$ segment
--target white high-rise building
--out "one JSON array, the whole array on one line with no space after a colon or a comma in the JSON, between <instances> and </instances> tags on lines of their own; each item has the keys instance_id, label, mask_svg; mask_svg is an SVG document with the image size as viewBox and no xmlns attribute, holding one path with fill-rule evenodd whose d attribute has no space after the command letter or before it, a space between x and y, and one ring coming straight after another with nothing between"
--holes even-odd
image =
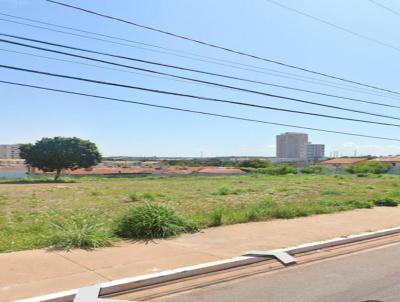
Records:
<instances>
[{"instance_id":1,"label":"white high-rise building","mask_svg":"<svg viewBox=\"0 0 400 302\"><path fill-rule=\"evenodd\" d=\"M325 145L323 144L312 144L310 141L307 146L307 159L310 160L319 160L325 158Z\"/></svg>"},{"instance_id":2,"label":"white high-rise building","mask_svg":"<svg viewBox=\"0 0 400 302\"><path fill-rule=\"evenodd\" d=\"M0 145L0 159L19 159L20 157L20 151L19 149L20 145L16 144L14 145Z\"/></svg>"},{"instance_id":3,"label":"white high-rise building","mask_svg":"<svg viewBox=\"0 0 400 302\"><path fill-rule=\"evenodd\" d=\"M308 134L304 133L287 132L276 136L276 155L278 158L291 159L307 159Z\"/></svg>"}]
</instances>

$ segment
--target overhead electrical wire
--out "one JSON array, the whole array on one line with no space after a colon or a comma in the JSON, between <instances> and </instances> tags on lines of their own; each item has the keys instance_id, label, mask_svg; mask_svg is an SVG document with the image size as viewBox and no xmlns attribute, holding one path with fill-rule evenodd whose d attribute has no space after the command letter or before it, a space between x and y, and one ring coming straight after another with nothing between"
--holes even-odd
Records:
<instances>
[{"instance_id":1,"label":"overhead electrical wire","mask_svg":"<svg viewBox=\"0 0 400 302\"><path fill-rule=\"evenodd\" d=\"M127 68L146 72L159 75L168 76L175 78L218 87L223 88L231 89L243 92L249 93L296 102L305 103L311 105L329 108L351 112L386 118L400 120L400 117L396 117L387 115L359 110L338 106L324 104L316 102L308 101L302 99L278 95L234 86L217 83L188 77L181 76L149 69L142 68L124 64L117 63L85 56L83 56L66 52L54 50L36 46L26 44L2 39L0 39L0 43L1 42L17 45L45 51L79 58L93 61Z\"/></svg>"},{"instance_id":2,"label":"overhead electrical wire","mask_svg":"<svg viewBox=\"0 0 400 302\"><path fill-rule=\"evenodd\" d=\"M361 34L352 30L325 20L321 18L312 15L299 10L288 6L281 3L277 1L271 0L264 0L266 1L280 7L296 13L311 19L329 26L347 33L358 37L374 43L391 49L400 52L400 48L385 42L376 39L363 34Z\"/></svg>"},{"instance_id":3,"label":"overhead electrical wire","mask_svg":"<svg viewBox=\"0 0 400 302\"><path fill-rule=\"evenodd\" d=\"M1 68L38 74L48 76L68 79L81 81L110 86L132 89L166 95L170 95L194 99L231 104L236 105L257 108L299 114L334 119L356 122L380 125L398 127L400 127L400 124L396 124L374 121L329 115L317 113L301 111L267 106L223 99L207 97L181 93L172 91L168 91L130 85L118 83L72 76L30 69L7 65L0 65Z\"/></svg>"},{"instance_id":4,"label":"overhead electrical wire","mask_svg":"<svg viewBox=\"0 0 400 302\"><path fill-rule=\"evenodd\" d=\"M393 9L376 1L372 0L367 0L371 3L386 10L391 12L397 15L400 15L400 12Z\"/></svg>"},{"instance_id":5,"label":"overhead electrical wire","mask_svg":"<svg viewBox=\"0 0 400 302\"><path fill-rule=\"evenodd\" d=\"M3 21L26 26L36 28L42 29L64 34L71 35L103 42L115 44L158 53L176 56L179 57L204 62L232 68L242 70L264 74L268 75L279 76L273 73L281 74L297 78L302 78L325 83L338 84L336 83L302 75L295 74L272 69L253 65L245 64L233 61L212 57L205 56L189 52L173 49L146 43L136 41L128 40L132 43L161 49L170 51L169 52L145 48L124 43L120 43L104 39L97 38L85 35L76 34L68 32L53 29L41 26L38 26L21 22L0 18L0 21ZM49 24L53 26L64 28L69 28L72 30L80 32L80 30L73 28L56 25L50 23L39 21L34 21L31 19L13 16L13 17L23 19L31 20L31 22L35 22ZM102 34L86 31L81 31L83 32L90 33L94 35L107 36ZM186 54L196 57L192 57L185 55L175 54L174 52ZM356 88L353 86L341 84L345 87L349 87ZM118 40L120 39L125 41L128 39L117 38L113 38ZM12 16L13 15L4 14L0 13L2 15ZM243 66L249 68L242 68L238 66ZM261 70L265 70L270 72L262 72ZM198 58L206 58L207 60ZM254 70L259 68L260 70ZM234 64L236 65L229 65Z\"/></svg>"},{"instance_id":6,"label":"overhead electrical wire","mask_svg":"<svg viewBox=\"0 0 400 302\"><path fill-rule=\"evenodd\" d=\"M380 102L361 100L361 99L342 96L315 91L270 83L259 81L223 74L205 71L197 69L189 68L168 64L119 55L84 48L80 48L41 40L24 37L17 35L5 34L0 32L0 36L4 36L26 41L28 41L42 44L80 51L88 53L97 54L120 59L124 59L136 62L148 64L180 70L193 72L208 75L236 80L258 84L290 90L325 96L353 101L394 108L400 108L400 106ZM112 62L108 62L87 57L79 56L71 53L59 52L55 50L37 47L36 46L0 39L0 42L18 45L20 46L33 48L45 51L58 53L60 54L88 59L110 64L131 68L137 68ZM199 80L185 77L178 77L187 80L205 83L207 81L197 81ZM172 77L176 77L178 76L165 73L161 74ZM236 89L231 86L225 86L225 88ZM207 82L208 85L215 85L215 83ZM156 72L152 70L144 70L150 72ZM331 108L341 109L336 106ZM245 91L249 92L251 91L247 90Z\"/></svg>"},{"instance_id":7,"label":"overhead electrical wire","mask_svg":"<svg viewBox=\"0 0 400 302\"><path fill-rule=\"evenodd\" d=\"M150 107L170 110L196 114L223 118L243 121L274 125L293 128L309 130L327 133L331 133L345 135L368 138L383 140L396 141L400 141L400 139L377 136L367 135L362 134L317 128L296 125L280 123L235 116L228 115L222 114L199 111L176 107L153 104L123 99L90 94L65 90L57 89L46 87L8 81L0 80L0 83L17 86L31 88L68 94L87 97L132 104L145 106Z\"/></svg>"},{"instance_id":8,"label":"overhead electrical wire","mask_svg":"<svg viewBox=\"0 0 400 302\"><path fill-rule=\"evenodd\" d=\"M156 78L173 81L200 85L204 85L206 84L197 83L189 81L173 78L166 76L157 76L152 74L136 72L130 70L114 68L111 67L92 64L82 62L52 57L35 54L27 52L24 52L13 50L1 48L0 47L0 51L22 55L23 55L40 58L48 60L52 60L66 63L70 63L75 64L91 67L121 72L138 75L147 77Z\"/></svg>"},{"instance_id":9,"label":"overhead electrical wire","mask_svg":"<svg viewBox=\"0 0 400 302\"><path fill-rule=\"evenodd\" d=\"M177 38L196 43L202 45L221 50L236 54L270 63L289 68L298 70L309 73L314 74L321 76L366 87L395 94L400 96L400 92L393 90L372 85L348 79L342 77L329 74L322 72L317 71L307 68L297 66L287 63L259 56L254 54L248 53L230 48L207 42L201 41L191 37L185 36L171 32L141 24L113 16L101 13L91 10L57 1L53 0L45 0L48 2L70 8L87 13L112 20L120 22L134 26L140 28L156 32ZM385 43L374 40L384 45ZM275 1L267 0L271 2L275 3ZM396 48L392 46L392 48L398 49Z\"/></svg>"},{"instance_id":10,"label":"overhead electrical wire","mask_svg":"<svg viewBox=\"0 0 400 302\"><path fill-rule=\"evenodd\" d=\"M390 94L380 94L371 92L377 90L368 89L351 85L347 85L343 83L339 83L293 73L285 72L263 67L240 63L233 61L212 57L205 56L188 52L140 42L128 40L133 43L144 45L150 45L151 47L170 50L168 51L163 51L117 42L99 38L62 31L40 26L0 18L0 21L3 21L30 27L37 28L50 31L99 41L109 43L130 47L137 49L159 53L207 63L231 68L239 70L288 79L324 86L337 88L342 90L351 91L376 96L393 99L399 99ZM53 26L64 28L70 28L28 18L19 17L0 13L2 15L11 16L15 18L30 20L31 22L35 22L49 24ZM108 36L103 34L80 30L72 27L71 30L89 33L100 36ZM184 53L192 55L194 57L178 54L179 53ZM127 40L122 38L115 38L113 39ZM202 57L207 59L199 59Z\"/></svg>"}]
</instances>

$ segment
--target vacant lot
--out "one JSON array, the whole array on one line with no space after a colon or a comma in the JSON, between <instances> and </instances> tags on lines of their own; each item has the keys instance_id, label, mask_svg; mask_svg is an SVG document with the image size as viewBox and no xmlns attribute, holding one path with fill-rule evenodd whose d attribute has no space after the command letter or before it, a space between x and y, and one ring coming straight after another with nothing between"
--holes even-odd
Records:
<instances>
[{"instance_id":1,"label":"vacant lot","mask_svg":"<svg viewBox=\"0 0 400 302\"><path fill-rule=\"evenodd\" d=\"M242 175L240 176L211 176L120 178L78 178L69 183L50 183L20 184L0 183L0 252L37 248L47 246L46 238L57 228L57 222L68 220L71 215L86 214L89 222L95 220L105 228L112 230L116 221L127 207L148 202L164 203L173 207L181 214L194 221L201 227L277 218L288 218L370 207L370 201L376 198L384 198L400 199L400 176L389 175L360 177L349 175L293 175L279 176L257 175Z\"/></svg>"}]
</instances>

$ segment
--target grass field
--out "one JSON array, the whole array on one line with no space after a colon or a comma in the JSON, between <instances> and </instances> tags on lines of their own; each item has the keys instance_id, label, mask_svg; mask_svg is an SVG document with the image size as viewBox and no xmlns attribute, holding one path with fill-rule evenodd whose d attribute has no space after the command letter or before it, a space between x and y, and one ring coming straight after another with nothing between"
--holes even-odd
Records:
<instances>
[{"instance_id":1,"label":"grass field","mask_svg":"<svg viewBox=\"0 0 400 302\"><path fill-rule=\"evenodd\" d=\"M195 222L202 228L212 226L278 218L289 218L371 207L371 200L384 197L400 200L400 176L390 175L370 175L366 177L359 177L352 175L290 175L280 176L258 175L242 175L240 176L196 176L174 177L114 178L90 177L76 178L72 182L58 183L33 183L15 184L0 181L0 252L12 251L45 247L49 246L48 238L58 229L74 224L72 217L78 217L97 228L102 228L111 237L115 222L128 207L148 202L163 203L171 206L184 216Z\"/></svg>"}]
</instances>

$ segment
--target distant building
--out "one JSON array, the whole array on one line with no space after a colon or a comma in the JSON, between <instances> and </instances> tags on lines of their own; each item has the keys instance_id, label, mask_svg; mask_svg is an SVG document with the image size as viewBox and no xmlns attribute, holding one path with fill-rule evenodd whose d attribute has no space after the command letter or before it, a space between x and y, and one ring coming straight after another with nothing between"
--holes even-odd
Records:
<instances>
[{"instance_id":1,"label":"distant building","mask_svg":"<svg viewBox=\"0 0 400 302\"><path fill-rule=\"evenodd\" d=\"M19 150L20 145L16 144L12 145L0 145L0 159L19 159L20 157L20 148Z\"/></svg>"},{"instance_id":2,"label":"distant building","mask_svg":"<svg viewBox=\"0 0 400 302\"><path fill-rule=\"evenodd\" d=\"M385 156L383 157L378 157L371 160L372 161L376 161L390 164L393 167L400 167L400 156Z\"/></svg>"},{"instance_id":3,"label":"distant building","mask_svg":"<svg viewBox=\"0 0 400 302\"><path fill-rule=\"evenodd\" d=\"M356 164L368 161L370 159L366 157L340 157L342 158L337 158L328 160L321 163L330 166L337 167L344 166L348 166L354 164Z\"/></svg>"},{"instance_id":4,"label":"distant building","mask_svg":"<svg viewBox=\"0 0 400 302\"><path fill-rule=\"evenodd\" d=\"M0 159L0 167L5 167L3 166L10 167L24 167L25 165L25 160L21 159Z\"/></svg>"},{"instance_id":5,"label":"distant building","mask_svg":"<svg viewBox=\"0 0 400 302\"><path fill-rule=\"evenodd\" d=\"M307 146L307 159L310 160L320 160L325 158L325 145L323 144L312 144L310 141Z\"/></svg>"},{"instance_id":6,"label":"distant building","mask_svg":"<svg viewBox=\"0 0 400 302\"><path fill-rule=\"evenodd\" d=\"M302 133L287 132L276 136L276 155L278 158L293 159L306 159L307 157L308 134Z\"/></svg>"}]
</instances>

